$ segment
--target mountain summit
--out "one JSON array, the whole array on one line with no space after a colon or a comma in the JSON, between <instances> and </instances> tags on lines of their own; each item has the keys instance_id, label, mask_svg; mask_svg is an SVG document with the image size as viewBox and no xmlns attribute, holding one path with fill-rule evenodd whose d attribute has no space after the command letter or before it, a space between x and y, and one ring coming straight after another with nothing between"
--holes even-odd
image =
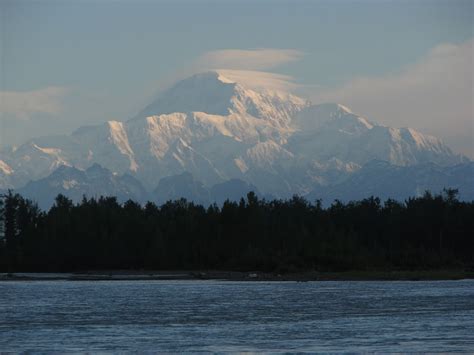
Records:
<instances>
[{"instance_id":1,"label":"mountain summit","mask_svg":"<svg viewBox=\"0 0 474 355\"><path fill-rule=\"evenodd\" d=\"M285 92L270 90L261 90L257 91L249 88L226 77L217 70L197 74L180 81L170 88L164 91L160 96L137 115L137 119L154 115L167 114L178 112L184 113L195 112L202 112L211 115L230 116L247 114L257 118L277 120L282 124L288 124L295 113L309 105L308 101Z\"/></svg>"},{"instance_id":2,"label":"mountain summit","mask_svg":"<svg viewBox=\"0 0 474 355\"><path fill-rule=\"evenodd\" d=\"M280 197L285 197L295 193L304 194L314 189L315 185L322 186L333 183L353 173L375 158L399 166L412 166L424 163L432 163L447 166L462 162L464 158L455 154L437 138L425 135L409 128L393 128L382 126L355 113L341 104L329 103L313 105L309 101L286 92L264 89L258 90L232 80L218 71L197 74L183 80L166 90L134 117L125 122L110 121L100 125L80 128L70 135L32 139L16 149L0 152L0 188L21 187L31 180L37 180L50 174L59 166L65 165L84 170L96 163L119 175L129 174L135 177L149 190L155 189L162 178L188 173L208 187L236 178L258 188L262 193Z\"/></svg>"}]
</instances>

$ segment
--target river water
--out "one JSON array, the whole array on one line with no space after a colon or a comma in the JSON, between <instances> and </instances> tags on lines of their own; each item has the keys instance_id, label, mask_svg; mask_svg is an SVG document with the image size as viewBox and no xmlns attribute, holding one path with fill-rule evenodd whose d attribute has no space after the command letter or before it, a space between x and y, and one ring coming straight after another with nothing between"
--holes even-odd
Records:
<instances>
[{"instance_id":1,"label":"river water","mask_svg":"<svg viewBox=\"0 0 474 355\"><path fill-rule=\"evenodd\" d=\"M423 352L474 351L474 280L467 281L405 282L281 282L170 281L0 281L0 351L169 351L173 352L196 351L338 352L346 351L363 352Z\"/></svg>"}]
</instances>

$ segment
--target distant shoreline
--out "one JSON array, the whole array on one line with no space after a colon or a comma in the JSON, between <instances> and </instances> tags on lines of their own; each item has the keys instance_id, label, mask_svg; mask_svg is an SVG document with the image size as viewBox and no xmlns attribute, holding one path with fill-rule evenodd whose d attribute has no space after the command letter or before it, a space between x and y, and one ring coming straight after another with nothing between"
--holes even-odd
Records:
<instances>
[{"instance_id":1,"label":"distant shoreline","mask_svg":"<svg viewBox=\"0 0 474 355\"><path fill-rule=\"evenodd\" d=\"M326 272L315 271L282 273L273 273L254 271L247 272L229 271L141 271L106 270L108 271L89 271L73 273L0 273L0 281L125 281L162 281L185 280L189 281L196 280L241 281L292 281L296 282L317 281L422 281L451 280L474 279L474 271L452 270L386 271L360 271Z\"/></svg>"}]
</instances>

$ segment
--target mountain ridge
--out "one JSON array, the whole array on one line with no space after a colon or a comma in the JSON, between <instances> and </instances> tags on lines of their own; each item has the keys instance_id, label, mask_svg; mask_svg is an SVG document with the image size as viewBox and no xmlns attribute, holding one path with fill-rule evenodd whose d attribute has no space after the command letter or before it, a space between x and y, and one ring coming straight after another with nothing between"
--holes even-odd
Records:
<instances>
[{"instance_id":1,"label":"mountain ridge","mask_svg":"<svg viewBox=\"0 0 474 355\"><path fill-rule=\"evenodd\" d=\"M135 116L126 121L108 121L98 125L78 128L69 136L44 137L30 140L16 149L0 152L0 188L25 186L29 181L44 178L62 165L86 169L96 163L119 175L127 173L137 179L149 190L155 188L162 178L188 172L208 187L234 179L239 179L259 189L262 193L282 197L308 193L317 184L329 185L338 181L331 181L333 175L338 179L348 176L370 161L376 159L383 160L395 165L410 166L432 162L446 167L469 160L454 153L437 138L422 134L413 129L385 127L356 114L342 104L328 103L313 105L307 100L288 93L263 89L257 90L231 80L218 72L205 72L183 80L166 90Z\"/></svg>"},{"instance_id":2,"label":"mountain ridge","mask_svg":"<svg viewBox=\"0 0 474 355\"><path fill-rule=\"evenodd\" d=\"M42 209L46 210L51 207L57 194L61 194L69 198L76 204L84 198L115 197L122 203L130 199L141 204L151 201L160 205L170 200L177 200L183 198L206 207L214 203L220 206L227 200L237 202L251 191L261 198L275 199L274 195L262 193L257 187L239 179L232 179L208 187L188 172L162 178L154 189L146 190L136 178L128 174L118 175L99 165L95 164L85 170L67 166L60 166L48 177L31 182L16 191L25 197L37 202ZM443 167L430 162L416 166L396 166L382 160L373 160L361 167L354 173L338 176L333 173L330 177L333 183L315 182L312 190L300 195L310 201L322 200L324 206L328 206L336 200L347 202L353 200L360 200L374 195L383 201L390 199L401 201L410 197L422 196L427 190L433 193L440 193L446 188L458 189L460 201L474 201L474 162L464 163L449 167ZM341 162L332 162L336 165Z\"/></svg>"}]
</instances>

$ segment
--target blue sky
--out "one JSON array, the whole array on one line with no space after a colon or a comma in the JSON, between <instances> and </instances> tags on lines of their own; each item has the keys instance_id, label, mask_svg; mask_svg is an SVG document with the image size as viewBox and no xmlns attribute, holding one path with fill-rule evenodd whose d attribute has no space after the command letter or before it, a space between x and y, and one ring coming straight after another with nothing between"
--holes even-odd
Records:
<instances>
[{"instance_id":1,"label":"blue sky","mask_svg":"<svg viewBox=\"0 0 474 355\"><path fill-rule=\"evenodd\" d=\"M146 1L76 0L40 1L4 0L0 2L1 22L1 89L12 102L21 95L35 97L30 109L15 114L16 107L3 110L0 139L2 144L18 143L37 134L65 133L81 125L101 122L112 118L125 120L144 105L163 84L194 70L211 54L218 64L230 64L216 54L240 54L231 63L240 69L257 69L288 75L301 86L301 90L314 100L325 98L354 97L348 88L360 88L358 79L369 80L368 86L388 79L402 85L399 77L420 69L426 63L439 62L438 54L448 47L449 57L467 56L463 63L472 59L473 15L473 2L452 0L366 1L269 1ZM431 125L432 113L419 120L420 108L414 109L413 125L420 130L436 135L445 134L445 140L468 154L472 144L472 129L466 133L466 127L472 119L472 103L462 95L443 107L465 105L454 116L460 116L458 129L446 133L440 117ZM397 126L397 103L380 104L380 98L374 96L372 106L368 97L353 99L357 110L373 119ZM289 50L299 54L286 60L258 65L251 61L248 68L245 54L258 49ZM472 88L472 67L448 76L471 77L461 88L454 84L453 91ZM444 58L432 75L450 66L449 60ZM388 89L392 96L403 89ZM241 50L245 52L215 52L219 50ZM408 123L402 120L398 126Z\"/></svg>"}]
</instances>

